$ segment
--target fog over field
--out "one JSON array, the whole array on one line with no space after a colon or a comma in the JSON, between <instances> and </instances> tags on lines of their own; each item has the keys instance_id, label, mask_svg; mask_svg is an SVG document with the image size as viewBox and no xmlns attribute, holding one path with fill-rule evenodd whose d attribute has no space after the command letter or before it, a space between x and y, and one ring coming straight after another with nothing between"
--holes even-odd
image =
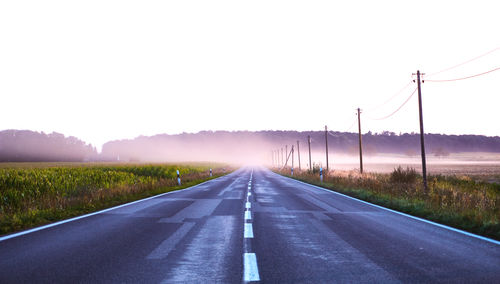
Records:
<instances>
[{"instance_id":1,"label":"fog over field","mask_svg":"<svg viewBox=\"0 0 500 284\"><path fill-rule=\"evenodd\" d=\"M311 162L326 167L325 146L325 131L259 131L255 132L245 131L206 131L173 135L160 134L153 136L142 136L132 139L111 141L104 144L100 153L91 145L74 137L66 137L62 134L54 133L48 134L29 131L9 130L0 132L0 161L7 162L54 161L93 162L97 161L144 162L153 162L206 161L239 164L249 164L282 165L282 159L286 151L290 154L291 147L294 146L294 166L298 169L297 140L299 144L301 168L307 168L309 164L307 136L311 136ZM469 135L450 135L426 134L426 151L429 164L438 165L443 170L448 165L496 165L500 160L500 137L492 137ZM397 134L389 132L370 134L363 135L363 157L366 171L390 171L397 165L408 165L418 169L421 161L419 138L417 134ZM329 160L330 168L349 170L359 168L359 145L357 133L328 132ZM430 166L430 172L437 168Z\"/></svg>"}]
</instances>

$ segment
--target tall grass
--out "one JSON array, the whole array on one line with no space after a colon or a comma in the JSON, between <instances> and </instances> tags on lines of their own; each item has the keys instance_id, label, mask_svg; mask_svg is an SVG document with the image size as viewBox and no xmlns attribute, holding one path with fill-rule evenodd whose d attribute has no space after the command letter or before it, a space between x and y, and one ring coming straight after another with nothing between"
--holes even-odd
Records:
<instances>
[{"instance_id":1,"label":"tall grass","mask_svg":"<svg viewBox=\"0 0 500 284\"><path fill-rule=\"evenodd\" d=\"M184 187L200 182L209 178L209 166L167 165L117 165L73 166L63 166L35 168L29 166L22 168L0 168L0 234L19 230L86 213L179 188L176 179L176 170L180 171ZM220 167L214 169L214 177L222 175L224 170Z\"/></svg>"},{"instance_id":2,"label":"tall grass","mask_svg":"<svg viewBox=\"0 0 500 284\"><path fill-rule=\"evenodd\" d=\"M477 181L467 176L450 176L434 175L428 176L428 190L424 190L422 183L422 177L413 169L409 168L405 169L399 167L389 174L369 173L361 174L355 171L336 171L325 174L323 183L321 183L317 174L307 171L295 172L293 177L306 182L318 185L364 200L407 213L432 220L475 233L491 237L500 240L500 184ZM284 171L280 174L288 175L288 171Z\"/></svg>"}]
</instances>

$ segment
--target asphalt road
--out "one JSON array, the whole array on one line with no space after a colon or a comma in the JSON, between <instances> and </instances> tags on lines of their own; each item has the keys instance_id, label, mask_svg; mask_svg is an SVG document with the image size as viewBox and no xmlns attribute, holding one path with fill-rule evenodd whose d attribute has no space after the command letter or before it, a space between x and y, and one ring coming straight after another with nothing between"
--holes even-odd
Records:
<instances>
[{"instance_id":1,"label":"asphalt road","mask_svg":"<svg viewBox=\"0 0 500 284\"><path fill-rule=\"evenodd\" d=\"M239 283L249 281L259 281L265 283L373 283L420 282L500 282L500 244L451 230L386 210L280 176L261 168L243 168L231 174L185 190L159 196L26 234L0 238L0 283Z\"/></svg>"}]
</instances>

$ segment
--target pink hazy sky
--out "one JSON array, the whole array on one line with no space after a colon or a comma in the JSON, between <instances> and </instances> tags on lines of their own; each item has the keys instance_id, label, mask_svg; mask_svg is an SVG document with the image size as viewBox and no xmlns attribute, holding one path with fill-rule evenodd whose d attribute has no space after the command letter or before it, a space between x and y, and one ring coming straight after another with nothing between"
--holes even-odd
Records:
<instances>
[{"instance_id":1,"label":"pink hazy sky","mask_svg":"<svg viewBox=\"0 0 500 284\"><path fill-rule=\"evenodd\" d=\"M78 137L99 147L108 140L164 133L196 132L202 130L321 130L326 123L333 131L354 131L355 107L363 108L363 132L387 130L397 132L418 131L418 112L416 95L395 115L385 120L372 120L391 113L405 101L416 87L413 83L382 107L373 109L390 98L409 82L417 68L428 75L466 61L500 47L500 39L498 35L500 2L495 1L148 1L1 1L0 6L0 94L1 98L0 129L25 129L49 132L55 131ZM425 131L430 133L500 135L497 112L500 104L500 70L477 78L447 83L423 83ZM427 79L443 79L463 77L500 67L500 49L471 62Z\"/></svg>"}]
</instances>

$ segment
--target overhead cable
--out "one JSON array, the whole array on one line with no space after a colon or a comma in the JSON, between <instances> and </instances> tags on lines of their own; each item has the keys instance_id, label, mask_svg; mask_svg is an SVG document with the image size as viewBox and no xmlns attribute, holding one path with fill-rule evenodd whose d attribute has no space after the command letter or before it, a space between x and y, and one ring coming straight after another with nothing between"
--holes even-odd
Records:
<instances>
[{"instance_id":1,"label":"overhead cable","mask_svg":"<svg viewBox=\"0 0 500 284\"><path fill-rule=\"evenodd\" d=\"M391 101L396 97L401 94L405 90L412 84L412 83L411 79L408 83L397 92L388 99L381 104L377 106L370 108L365 108L365 111L370 112L380 108L385 105Z\"/></svg>"},{"instance_id":2,"label":"overhead cable","mask_svg":"<svg viewBox=\"0 0 500 284\"><path fill-rule=\"evenodd\" d=\"M404 101L402 105L398 107L395 111L388 115L380 118L371 118L369 119L376 120L383 120L388 118L392 116L398 112L406 103L410 100L417 90L417 88L415 88L415 89L408 98Z\"/></svg>"},{"instance_id":3,"label":"overhead cable","mask_svg":"<svg viewBox=\"0 0 500 284\"><path fill-rule=\"evenodd\" d=\"M491 70L477 74L465 77L459 78L450 79L436 80L431 80L427 79L424 81L429 82L447 82L463 80L472 78L480 76L496 71L500 70L500 67L498 67Z\"/></svg>"},{"instance_id":4,"label":"overhead cable","mask_svg":"<svg viewBox=\"0 0 500 284\"><path fill-rule=\"evenodd\" d=\"M500 47L498 47L496 48L478 56L466 61L461 63L444 69L433 73L428 75L428 77L429 77L448 71L454 69L471 62L481 58L492 53L497 51L500 50Z\"/></svg>"}]
</instances>

